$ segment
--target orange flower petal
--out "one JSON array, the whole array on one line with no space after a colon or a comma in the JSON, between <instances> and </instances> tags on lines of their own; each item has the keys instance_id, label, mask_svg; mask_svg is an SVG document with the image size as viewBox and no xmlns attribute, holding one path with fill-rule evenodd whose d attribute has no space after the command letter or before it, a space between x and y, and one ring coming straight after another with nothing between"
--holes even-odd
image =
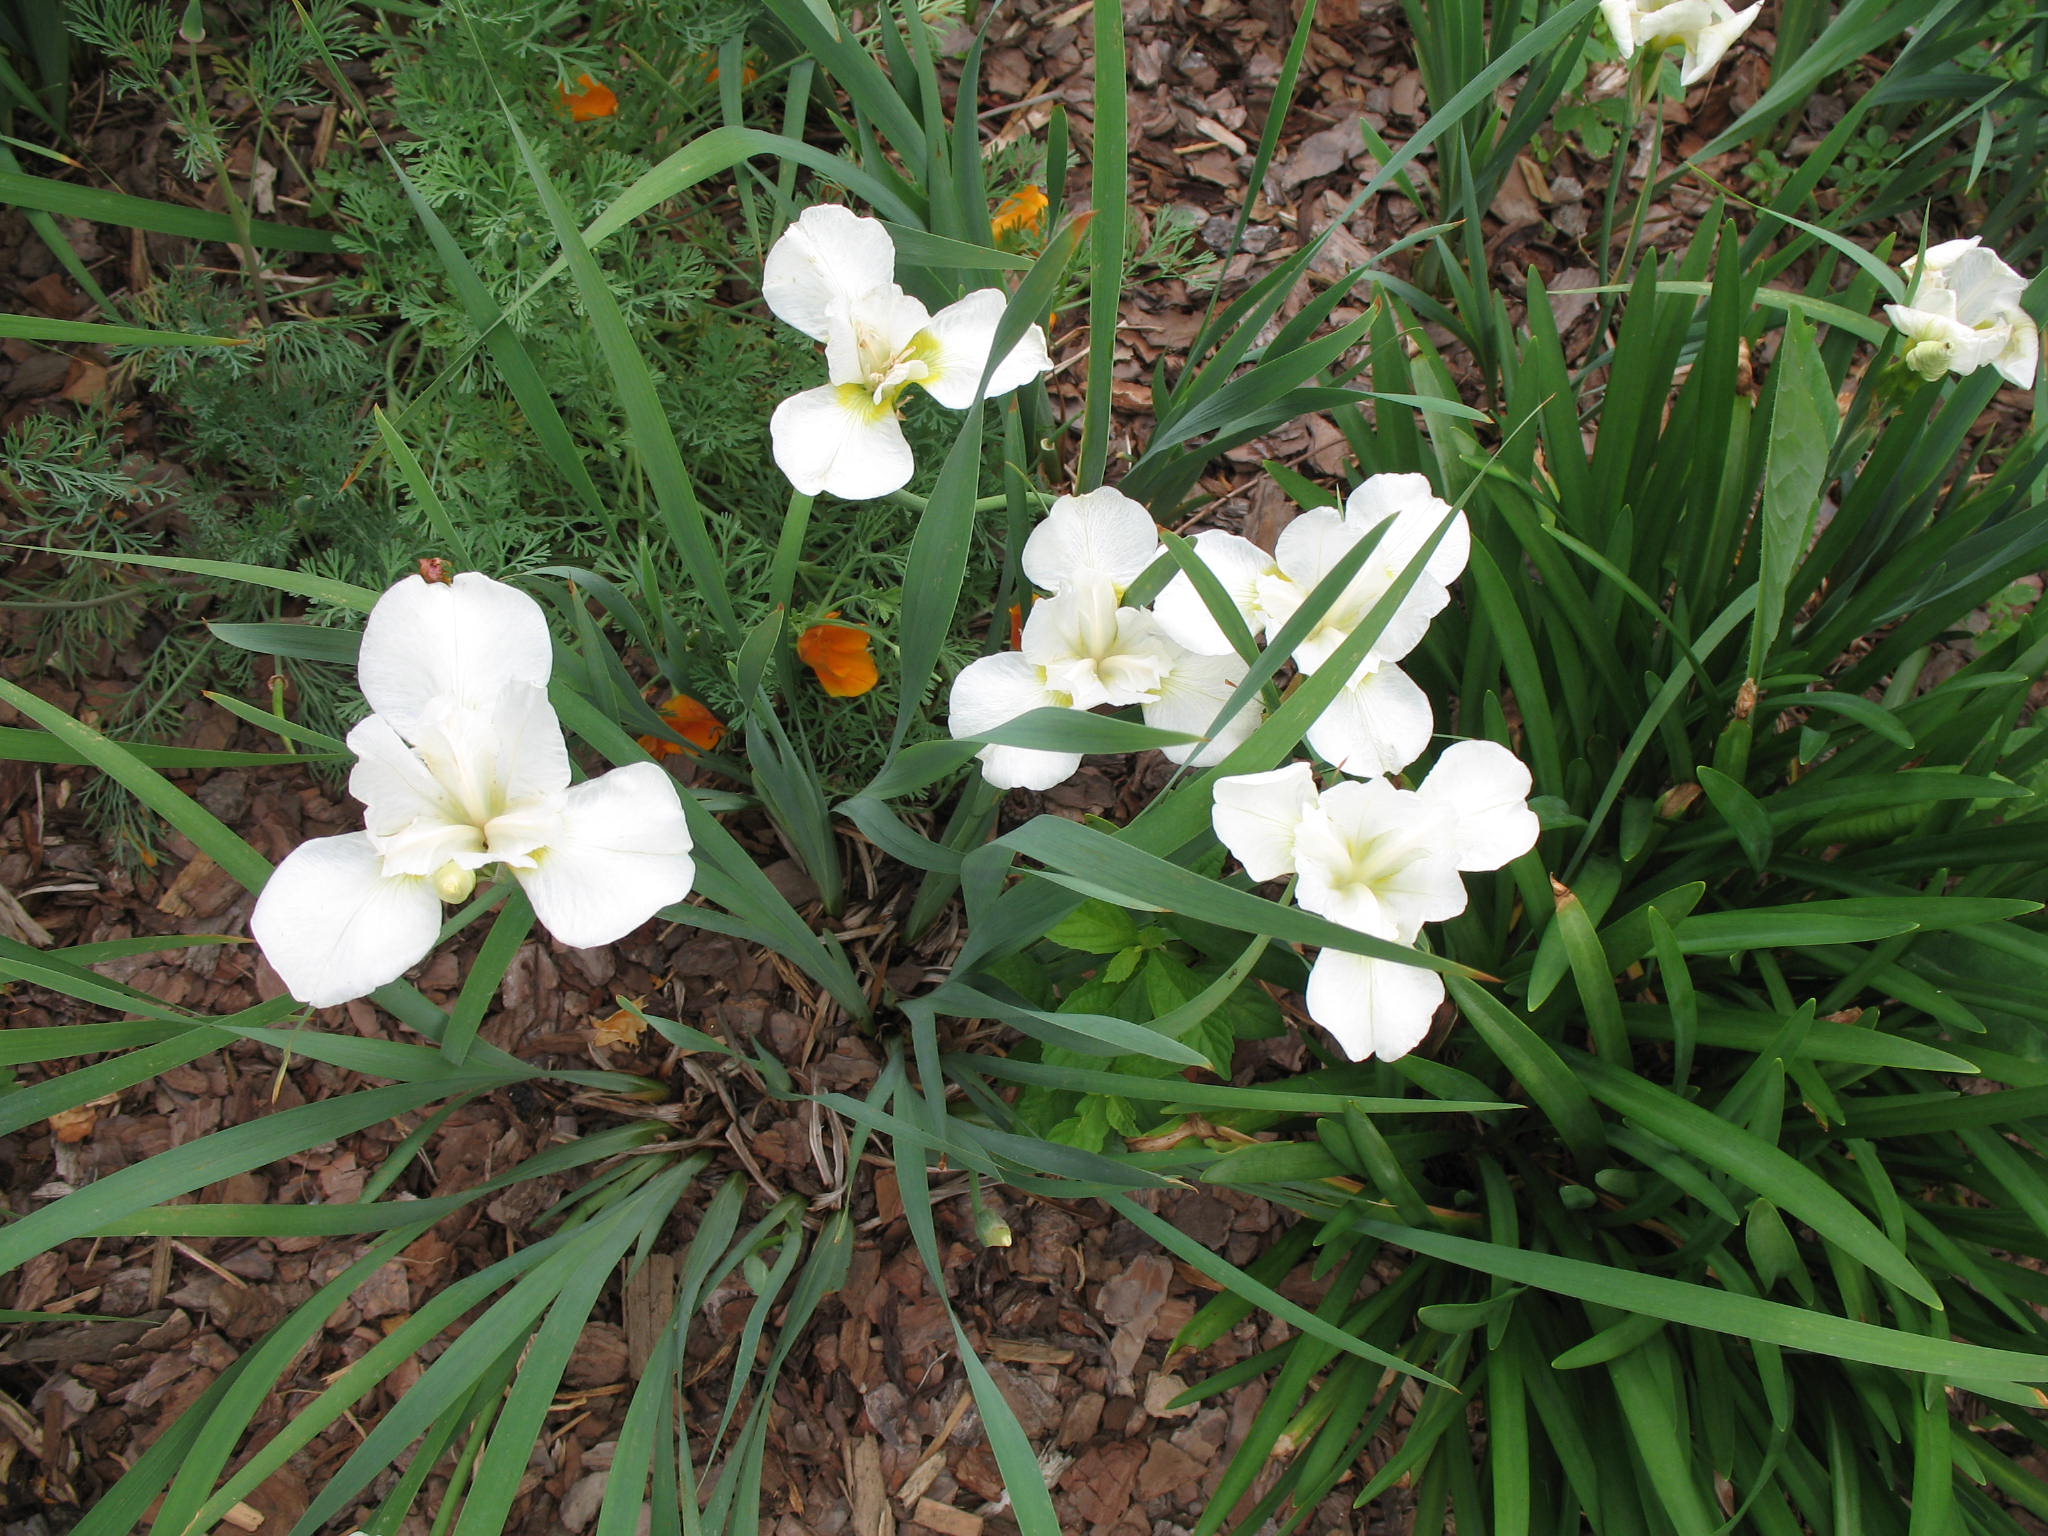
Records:
<instances>
[{"instance_id":1,"label":"orange flower petal","mask_svg":"<svg viewBox=\"0 0 2048 1536\"><path fill-rule=\"evenodd\" d=\"M676 694L661 709L662 719L674 732L699 749L708 750L716 748L726 731L726 726L699 701L688 695ZM662 737L642 736L637 739L639 744L657 759L685 753L688 749Z\"/></svg>"},{"instance_id":2,"label":"orange flower petal","mask_svg":"<svg viewBox=\"0 0 2048 1536\"><path fill-rule=\"evenodd\" d=\"M579 75L577 83L583 89L573 93L558 83L558 95L562 104L574 121L581 122L615 115L618 109L618 98L610 88L595 81L589 73Z\"/></svg>"},{"instance_id":3,"label":"orange flower petal","mask_svg":"<svg viewBox=\"0 0 2048 1536\"><path fill-rule=\"evenodd\" d=\"M870 637L865 630L839 624L818 624L806 629L796 643L797 656L812 669L827 695L843 698L855 697L870 691L879 682L879 671L870 653Z\"/></svg>"},{"instance_id":4,"label":"orange flower petal","mask_svg":"<svg viewBox=\"0 0 2048 1536\"><path fill-rule=\"evenodd\" d=\"M1009 195L998 205L991 219L992 234L998 239L1040 229L1049 205L1049 197L1042 188L1034 184L1028 184Z\"/></svg>"}]
</instances>

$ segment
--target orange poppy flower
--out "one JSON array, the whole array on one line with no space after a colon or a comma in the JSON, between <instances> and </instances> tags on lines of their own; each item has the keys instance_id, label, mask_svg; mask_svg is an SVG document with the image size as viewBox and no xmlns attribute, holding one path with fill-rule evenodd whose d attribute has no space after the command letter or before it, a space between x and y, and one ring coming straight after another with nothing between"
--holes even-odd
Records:
<instances>
[{"instance_id":1,"label":"orange poppy flower","mask_svg":"<svg viewBox=\"0 0 2048 1536\"><path fill-rule=\"evenodd\" d=\"M662 720L678 735L699 749L708 750L716 748L726 731L726 726L699 701L688 695L676 694L661 709ZM689 753L689 749L661 737L640 735L637 739L639 745L657 759Z\"/></svg>"},{"instance_id":2,"label":"orange poppy flower","mask_svg":"<svg viewBox=\"0 0 2048 1536\"><path fill-rule=\"evenodd\" d=\"M1049 207L1049 198L1043 189L1035 184L1027 184L1007 196L997 207L992 217L991 226L994 237L999 240L1041 230L1044 217Z\"/></svg>"},{"instance_id":3,"label":"orange poppy flower","mask_svg":"<svg viewBox=\"0 0 2048 1536\"><path fill-rule=\"evenodd\" d=\"M866 630L847 625L823 623L807 628L795 643L798 658L811 668L827 695L838 698L857 697L871 690L879 681L879 671L870 651L870 637Z\"/></svg>"},{"instance_id":4,"label":"orange poppy flower","mask_svg":"<svg viewBox=\"0 0 2048 1536\"><path fill-rule=\"evenodd\" d=\"M707 81L716 83L720 78L720 71L714 61L715 56L709 52L699 55L699 60L709 66ZM744 62L742 69L742 86L751 85L759 75L756 67L750 62Z\"/></svg>"},{"instance_id":5,"label":"orange poppy flower","mask_svg":"<svg viewBox=\"0 0 2048 1536\"><path fill-rule=\"evenodd\" d=\"M618 98L610 88L594 80L589 73L578 76L578 84L582 89L573 93L566 87L558 84L557 90L561 103L574 121L581 122L615 115L618 109Z\"/></svg>"}]
</instances>

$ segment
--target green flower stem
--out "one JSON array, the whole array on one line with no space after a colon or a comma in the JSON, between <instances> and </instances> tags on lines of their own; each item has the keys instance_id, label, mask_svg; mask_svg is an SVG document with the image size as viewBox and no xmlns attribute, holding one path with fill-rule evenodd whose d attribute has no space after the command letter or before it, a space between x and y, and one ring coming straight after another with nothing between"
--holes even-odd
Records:
<instances>
[{"instance_id":1,"label":"green flower stem","mask_svg":"<svg viewBox=\"0 0 2048 1536\"><path fill-rule=\"evenodd\" d=\"M1661 158L1662 114L1658 96L1664 51L1645 48L1638 55L1631 73L1628 95L1630 115L1626 129L1617 136L1616 148L1603 203L1598 261L1603 286L1625 281L1635 254L1644 211L1656 181L1656 170ZM1636 214L1631 222L1624 252L1618 264L1610 264L1617 210L1644 114L1652 105L1650 173L1640 189ZM1602 296L1595 336L1606 334L1621 295L1610 293Z\"/></svg>"},{"instance_id":2,"label":"green flower stem","mask_svg":"<svg viewBox=\"0 0 2048 1536\"><path fill-rule=\"evenodd\" d=\"M927 510L928 498L903 489L890 494L886 499L920 512ZM1006 503L1006 495L999 493L977 499L973 506L978 513L1002 508ZM1052 498L1034 490L1032 494L1037 495L1042 502L1048 502Z\"/></svg>"}]
</instances>

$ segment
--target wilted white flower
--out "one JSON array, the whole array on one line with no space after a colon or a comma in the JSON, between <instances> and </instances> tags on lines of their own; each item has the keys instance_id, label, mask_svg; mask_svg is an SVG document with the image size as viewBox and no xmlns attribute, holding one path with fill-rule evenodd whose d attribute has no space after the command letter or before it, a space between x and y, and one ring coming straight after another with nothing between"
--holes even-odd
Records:
<instances>
[{"instance_id":1,"label":"wilted white flower","mask_svg":"<svg viewBox=\"0 0 2048 1536\"><path fill-rule=\"evenodd\" d=\"M829 383L782 400L770 422L775 461L799 492L863 500L887 495L907 484L915 468L897 416L903 391L915 383L948 409L963 410L972 405L1008 299L1000 288L979 289L934 315L894 282L894 245L882 223L835 204L808 208L771 248L764 265L763 295L772 313L825 346ZM998 398L1051 368L1043 330L1035 324L993 370L985 398Z\"/></svg>"},{"instance_id":2,"label":"wilted white flower","mask_svg":"<svg viewBox=\"0 0 2048 1536\"><path fill-rule=\"evenodd\" d=\"M1020 650L977 659L956 677L949 699L949 730L955 738L980 735L1042 706L1088 711L1100 706L1141 706L1148 725L1212 739L1163 749L1170 761L1206 766L1220 760L1257 727L1263 715L1255 702L1240 710L1220 732L1211 732L1221 706L1245 674L1236 655L1194 655L1167 637L1153 613L1120 604L1123 593L1160 551L1156 528L1144 506L1105 486L1086 495L1058 497L1026 542L1020 559L1028 579L1053 595L1034 603L1023 623ZM1047 789L1073 776L1082 754L991 745L977 753L987 782L1002 788Z\"/></svg>"},{"instance_id":3,"label":"wilted white flower","mask_svg":"<svg viewBox=\"0 0 2048 1536\"><path fill-rule=\"evenodd\" d=\"M442 926L442 903L467 899L480 869L499 864L519 881L542 925L565 944L587 948L613 942L689 891L694 879L692 843L673 781L652 763L628 765L573 786L563 733L545 692L553 656L544 616L533 598L478 573L463 573L447 584L407 577L378 599L364 631L357 675L373 713L350 732L347 743L358 759L348 786L365 808L365 831L306 841L284 859L263 888L251 918L251 933L294 998L326 1007L372 992L426 957Z\"/></svg>"},{"instance_id":4,"label":"wilted white flower","mask_svg":"<svg viewBox=\"0 0 2048 1536\"><path fill-rule=\"evenodd\" d=\"M1296 873L1295 899L1302 908L1361 933L1408 946L1426 923L1454 917L1467 905L1461 871L1498 869L1534 845L1539 824L1525 802L1531 783L1527 769L1505 749L1489 742L1462 742L1449 747L1418 791L1401 790L1385 779L1347 781L1319 792L1308 764L1299 761L1270 772L1225 778L1217 782L1212 817L1215 833L1255 881ZM1421 1042L1445 990L1437 972L1421 968L1325 948L1314 961L1305 998L1311 1018L1330 1031L1351 1059L1397 1059Z\"/></svg>"},{"instance_id":5,"label":"wilted white flower","mask_svg":"<svg viewBox=\"0 0 2048 1536\"><path fill-rule=\"evenodd\" d=\"M1738 13L1724 0L1601 0L1601 10L1624 59L1632 58L1640 47L1656 52L1675 46L1683 50L1681 85L1689 87L1709 74L1736 38L1750 26L1761 10L1761 1Z\"/></svg>"},{"instance_id":6,"label":"wilted white flower","mask_svg":"<svg viewBox=\"0 0 2048 1536\"><path fill-rule=\"evenodd\" d=\"M1963 377L1988 364L2015 387L2032 387L2037 369L2039 352L2038 324L2020 307L2026 280L1974 237L1941 243L1901 266L1911 286L1905 303L1885 305L1886 316L1907 341L1901 358L1912 370L1931 382L1950 372Z\"/></svg>"}]
</instances>

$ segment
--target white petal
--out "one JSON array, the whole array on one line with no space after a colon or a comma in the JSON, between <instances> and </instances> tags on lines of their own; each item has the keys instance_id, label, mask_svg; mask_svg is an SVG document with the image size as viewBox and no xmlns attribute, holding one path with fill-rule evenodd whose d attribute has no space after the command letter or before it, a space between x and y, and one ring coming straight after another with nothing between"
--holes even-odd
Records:
<instances>
[{"instance_id":1,"label":"white petal","mask_svg":"<svg viewBox=\"0 0 2048 1536\"><path fill-rule=\"evenodd\" d=\"M940 404L952 409L965 409L972 404L1009 296L1000 289L989 288L975 291L934 315L925 333L933 347L928 362L931 372L920 383ZM1043 329L1034 324L994 369L983 398L994 400L1049 371L1052 366Z\"/></svg>"},{"instance_id":2,"label":"white petal","mask_svg":"<svg viewBox=\"0 0 2048 1536\"><path fill-rule=\"evenodd\" d=\"M250 932L293 997L318 1008L332 1006L367 994L392 981L425 957L438 937L443 906L426 879L384 876L381 859L364 833L313 839L292 850L263 886L250 920Z\"/></svg>"},{"instance_id":3,"label":"white petal","mask_svg":"<svg viewBox=\"0 0 2048 1536\"><path fill-rule=\"evenodd\" d=\"M1309 1016L1331 1034L1352 1061L1373 1058L1391 1062L1407 1054L1424 1040L1446 992L1440 975L1433 970L1324 948L1313 963L1305 996Z\"/></svg>"},{"instance_id":4,"label":"white petal","mask_svg":"<svg viewBox=\"0 0 2048 1536\"><path fill-rule=\"evenodd\" d=\"M1078 709L1146 703L1156 699L1160 682L1177 653L1148 612L1118 605L1116 593L1108 583L1098 581L1070 587L1035 604L1023 628L1021 657L1042 672L1045 685Z\"/></svg>"},{"instance_id":5,"label":"white petal","mask_svg":"<svg viewBox=\"0 0 2048 1536\"><path fill-rule=\"evenodd\" d=\"M1295 837L1305 815L1318 801L1317 787L1309 763L1297 760L1273 771L1220 778L1215 784L1212 823L1216 835L1255 882L1263 883L1296 870Z\"/></svg>"},{"instance_id":6,"label":"white petal","mask_svg":"<svg viewBox=\"0 0 2048 1536\"><path fill-rule=\"evenodd\" d=\"M878 220L862 217L839 205L823 205L805 210L772 247L763 266L763 296L774 315L819 342L827 340L829 317L835 305L843 305L893 280L894 247L886 229Z\"/></svg>"},{"instance_id":7,"label":"white petal","mask_svg":"<svg viewBox=\"0 0 2048 1536\"><path fill-rule=\"evenodd\" d=\"M1703 79L1713 70L1733 42L1755 19L1761 9L1761 0L1742 13L1732 13L1702 28L1687 45L1681 85L1687 88Z\"/></svg>"},{"instance_id":8,"label":"white petal","mask_svg":"<svg viewBox=\"0 0 2048 1536\"><path fill-rule=\"evenodd\" d=\"M1308 746L1340 771L1360 778L1399 772L1424 752L1433 731L1433 715L1427 695L1400 668L1388 663L1353 680L1321 714L1305 735Z\"/></svg>"},{"instance_id":9,"label":"white petal","mask_svg":"<svg viewBox=\"0 0 2048 1536\"><path fill-rule=\"evenodd\" d=\"M1240 536L1217 530L1204 530L1192 540L1197 554L1217 579L1253 634L1257 635L1268 617L1260 611L1261 586L1280 579L1274 557ZM1168 636L1185 649L1204 655L1229 656L1236 653L1188 575L1176 574L1164 587L1153 605L1153 612Z\"/></svg>"},{"instance_id":10,"label":"white petal","mask_svg":"<svg viewBox=\"0 0 2048 1536\"><path fill-rule=\"evenodd\" d=\"M1080 770L1082 754L1016 747L991 745L983 748L977 755L984 780L995 788L1044 791L1063 783Z\"/></svg>"},{"instance_id":11,"label":"white petal","mask_svg":"<svg viewBox=\"0 0 2048 1536\"><path fill-rule=\"evenodd\" d=\"M1961 253L1945 272L1949 288L1956 294L1957 319L1974 326L1995 322L2010 322L2014 315L2020 313L2026 286L2025 280L1993 252L1981 248Z\"/></svg>"},{"instance_id":12,"label":"white petal","mask_svg":"<svg viewBox=\"0 0 2048 1536\"><path fill-rule=\"evenodd\" d=\"M1310 590L1360 540L1360 531L1347 526L1344 517L1334 508L1320 507L1301 512L1283 528L1276 542L1274 564L1296 582Z\"/></svg>"},{"instance_id":13,"label":"white petal","mask_svg":"<svg viewBox=\"0 0 2048 1536\"><path fill-rule=\"evenodd\" d=\"M906 351L930 322L927 307L892 282L837 303L827 317L826 352L829 382L836 385L861 384L870 391L882 384L893 361Z\"/></svg>"},{"instance_id":14,"label":"white petal","mask_svg":"<svg viewBox=\"0 0 2048 1536\"><path fill-rule=\"evenodd\" d=\"M977 736L1041 707L1069 707L1069 698L1048 688L1043 671L1013 651L974 660L956 677L948 699L948 730L954 738ZM988 744L977 753L985 781L998 788L1044 790L1063 782L1080 769L1082 754Z\"/></svg>"},{"instance_id":15,"label":"white petal","mask_svg":"<svg viewBox=\"0 0 2048 1536\"><path fill-rule=\"evenodd\" d=\"M400 580L380 597L365 625L358 666L359 684L374 713L383 716L402 737L413 739L428 700L448 697L465 704L485 704L511 683L545 687L551 673L552 649L545 616L537 601L517 589L474 572L464 572L448 583L428 583L417 575Z\"/></svg>"},{"instance_id":16,"label":"white petal","mask_svg":"<svg viewBox=\"0 0 2048 1536\"><path fill-rule=\"evenodd\" d=\"M1461 871L1497 870L1535 845L1541 826L1526 802L1533 783L1529 769L1508 750L1494 742L1474 740L1456 743L1443 752L1418 791L1423 800L1445 812L1450 822L1450 856Z\"/></svg>"},{"instance_id":17,"label":"white petal","mask_svg":"<svg viewBox=\"0 0 2048 1536\"><path fill-rule=\"evenodd\" d=\"M914 457L891 408L877 406L859 385L825 385L782 400L771 417L771 436L776 463L798 491L808 495L829 494L849 500L873 500L902 488L914 473Z\"/></svg>"},{"instance_id":18,"label":"white petal","mask_svg":"<svg viewBox=\"0 0 2048 1536\"><path fill-rule=\"evenodd\" d=\"M1156 728L1206 736L1208 742L1162 748L1163 755L1173 763L1205 768L1219 763L1258 728L1264 718L1263 706L1254 696L1218 730L1214 729L1218 713L1244 676L1244 663L1234 655L1226 657L1182 653L1161 681L1157 700L1143 705L1145 723Z\"/></svg>"},{"instance_id":19,"label":"white petal","mask_svg":"<svg viewBox=\"0 0 2048 1536\"><path fill-rule=\"evenodd\" d=\"M1424 576L1443 585L1455 580L1469 562L1470 527L1462 512L1453 517L1451 504L1436 496L1427 478L1415 473L1385 473L1369 477L1346 498L1344 524L1363 533L1385 521L1392 523L1375 548L1370 563L1389 573L1388 584L1418 553L1447 517L1452 521L1425 564Z\"/></svg>"},{"instance_id":20,"label":"white petal","mask_svg":"<svg viewBox=\"0 0 2048 1536\"><path fill-rule=\"evenodd\" d=\"M1296 836L1295 857L1300 876L1295 899L1304 908L1376 936L1409 943L1425 923L1446 919L1464 911L1467 893L1449 851L1450 821L1438 805L1383 779L1348 780L1322 793L1315 808L1304 815Z\"/></svg>"},{"instance_id":21,"label":"white petal","mask_svg":"<svg viewBox=\"0 0 2048 1536\"><path fill-rule=\"evenodd\" d=\"M1065 707L1069 700L1048 688L1043 671L1016 652L1004 652L974 660L957 675L950 691L948 706L948 730L955 739L980 735L1040 707Z\"/></svg>"},{"instance_id":22,"label":"white petal","mask_svg":"<svg viewBox=\"0 0 2048 1536\"><path fill-rule=\"evenodd\" d=\"M1312 630L1294 650L1294 661L1306 673L1319 669L1362 622L1420 548L1422 540L1403 537L1415 526L1395 521L1349 583L1325 609ZM1275 558L1282 572L1300 588L1304 604L1312 591L1365 536L1365 529L1328 508L1317 508L1296 517L1279 536ZM1380 632L1368 653L1368 660L1398 660L1420 642L1433 615L1449 602L1448 590L1424 570ZM1437 520L1432 518L1423 530L1424 537Z\"/></svg>"},{"instance_id":23,"label":"white petal","mask_svg":"<svg viewBox=\"0 0 2048 1536\"><path fill-rule=\"evenodd\" d=\"M349 778L349 792L365 806L365 828L387 874L428 877L452 861L473 869L484 863L484 836L412 747L406 744L383 717L372 714L351 730L346 743L358 758Z\"/></svg>"},{"instance_id":24,"label":"white petal","mask_svg":"<svg viewBox=\"0 0 2048 1536\"><path fill-rule=\"evenodd\" d=\"M1973 236L1940 243L1928 249L1923 256L1910 259L1900 265L1910 278L1916 266L1938 273L1950 266L1966 252L1979 248L1982 238Z\"/></svg>"},{"instance_id":25,"label":"white petal","mask_svg":"<svg viewBox=\"0 0 2048 1536\"><path fill-rule=\"evenodd\" d=\"M574 947L594 947L619 940L664 907L685 898L695 881L692 842L673 780L654 763L634 763L570 788L550 842L534 855L534 868L513 870L543 927L559 941Z\"/></svg>"},{"instance_id":26,"label":"white petal","mask_svg":"<svg viewBox=\"0 0 2048 1536\"><path fill-rule=\"evenodd\" d=\"M421 760L455 806L475 826L482 827L518 803L558 795L569 786L570 762L558 719L543 690L514 685L479 707L438 700L423 715L416 742Z\"/></svg>"},{"instance_id":27,"label":"white petal","mask_svg":"<svg viewBox=\"0 0 2048 1536\"><path fill-rule=\"evenodd\" d=\"M1155 559L1161 546L1158 531L1147 508L1111 487L1103 486L1084 495L1059 496L1026 540L1020 558L1025 575L1036 587L1054 594L1092 580L1107 583L1120 595Z\"/></svg>"},{"instance_id":28,"label":"white petal","mask_svg":"<svg viewBox=\"0 0 2048 1536\"><path fill-rule=\"evenodd\" d=\"M1006 652L974 660L955 678L948 701L948 730L954 738L977 736L1041 707L1067 707L1069 699L1047 687L1044 673L1017 652ZM985 780L997 788L1045 790L1068 779L1081 767L1081 754L989 745L977 752Z\"/></svg>"},{"instance_id":29,"label":"white petal","mask_svg":"<svg viewBox=\"0 0 2048 1536\"><path fill-rule=\"evenodd\" d=\"M1634 0L1600 0L1600 8L1615 43L1624 61L1631 58L1637 48Z\"/></svg>"},{"instance_id":30,"label":"white petal","mask_svg":"<svg viewBox=\"0 0 2048 1536\"><path fill-rule=\"evenodd\" d=\"M1431 618L1449 603L1448 589L1425 577L1420 577L1378 633L1361 664L1366 667L1399 661L1418 645L1427 632ZM1353 597L1357 586L1340 598L1295 649L1292 656L1301 671L1312 674L1327 662L1362 622L1382 592L1370 594L1364 601Z\"/></svg>"},{"instance_id":31,"label":"white petal","mask_svg":"<svg viewBox=\"0 0 2048 1536\"><path fill-rule=\"evenodd\" d=\"M2033 388L2039 366L2039 329L2035 322L2022 314L2014 318L2006 345L1993 362L1993 366L2009 384L2025 389Z\"/></svg>"}]
</instances>

